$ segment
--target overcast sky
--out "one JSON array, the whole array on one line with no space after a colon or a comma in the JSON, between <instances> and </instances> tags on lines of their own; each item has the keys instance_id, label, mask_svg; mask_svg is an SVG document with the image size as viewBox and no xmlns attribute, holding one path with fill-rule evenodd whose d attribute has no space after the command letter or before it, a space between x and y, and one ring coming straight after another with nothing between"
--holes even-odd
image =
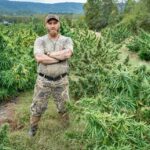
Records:
<instances>
[{"instance_id":1,"label":"overcast sky","mask_svg":"<svg viewBox=\"0 0 150 150\"><path fill-rule=\"evenodd\" d=\"M53 3L66 2L79 2L84 3L87 1L85 0L8 0L10 1L14 1L27 2L34 2L47 3Z\"/></svg>"}]
</instances>

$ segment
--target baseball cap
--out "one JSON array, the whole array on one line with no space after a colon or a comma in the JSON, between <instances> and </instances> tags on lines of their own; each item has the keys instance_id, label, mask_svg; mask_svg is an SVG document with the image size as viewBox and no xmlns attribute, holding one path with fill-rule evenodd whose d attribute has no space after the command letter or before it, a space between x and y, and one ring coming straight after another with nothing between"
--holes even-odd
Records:
<instances>
[{"instance_id":1,"label":"baseball cap","mask_svg":"<svg viewBox=\"0 0 150 150\"><path fill-rule=\"evenodd\" d=\"M50 19L54 19L58 21L60 21L59 16L54 14L48 14L45 19L46 24Z\"/></svg>"}]
</instances>

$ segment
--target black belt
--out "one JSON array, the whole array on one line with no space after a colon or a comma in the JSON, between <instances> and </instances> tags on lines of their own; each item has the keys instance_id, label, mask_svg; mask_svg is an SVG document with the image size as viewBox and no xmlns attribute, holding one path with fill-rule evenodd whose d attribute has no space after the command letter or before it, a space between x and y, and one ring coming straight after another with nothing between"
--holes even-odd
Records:
<instances>
[{"instance_id":1,"label":"black belt","mask_svg":"<svg viewBox=\"0 0 150 150\"><path fill-rule=\"evenodd\" d=\"M41 73L39 73L39 75L49 80L50 80L56 81L62 78L68 74L66 73L62 74L56 77L53 77L45 75Z\"/></svg>"}]
</instances>

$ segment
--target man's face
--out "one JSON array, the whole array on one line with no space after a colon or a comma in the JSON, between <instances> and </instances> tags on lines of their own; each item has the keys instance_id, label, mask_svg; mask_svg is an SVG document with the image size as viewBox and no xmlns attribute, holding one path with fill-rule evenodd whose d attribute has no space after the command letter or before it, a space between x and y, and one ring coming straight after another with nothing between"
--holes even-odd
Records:
<instances>
[{"instance_id":1,"label":"man's face","mask_svg":"<svg viewBox=\"0 0 150 150\"><path fill-rule=\"evenodd\" d=\"M58 21L54 19L50 19L46 24L46 27L48 31L50 34L50 35L54 36L57 35L60 27L60 25L59 21Z\"/></svg>"}]
</instances>

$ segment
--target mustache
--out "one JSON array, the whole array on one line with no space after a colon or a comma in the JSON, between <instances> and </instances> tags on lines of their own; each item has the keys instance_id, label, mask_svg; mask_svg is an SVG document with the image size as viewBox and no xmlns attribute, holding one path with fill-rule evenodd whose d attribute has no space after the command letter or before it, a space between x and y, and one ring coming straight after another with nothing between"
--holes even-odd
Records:
<instances>
[{"instance_id":1,"label":"mustache","mask_svg":"<svg viewBox=\"0 0 150 150\"><path fill-rule=\"evenodd\" d=\"M58 30L55 28L51 28L51 30Z\"/></svg>"},{"instance_id":2,"label":"mustache","mask_svg":"<svg viewBox=\"0 0 150 150\"><path fill-rule=\"evenodd\" d=\"M54 31L59 32L59 28L58 30L56 29L47 29L48 32Z\"/></svg>"}]
</instances>

